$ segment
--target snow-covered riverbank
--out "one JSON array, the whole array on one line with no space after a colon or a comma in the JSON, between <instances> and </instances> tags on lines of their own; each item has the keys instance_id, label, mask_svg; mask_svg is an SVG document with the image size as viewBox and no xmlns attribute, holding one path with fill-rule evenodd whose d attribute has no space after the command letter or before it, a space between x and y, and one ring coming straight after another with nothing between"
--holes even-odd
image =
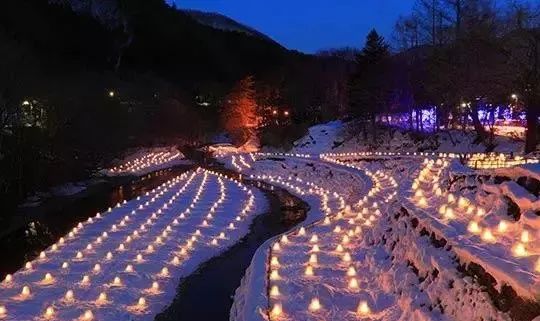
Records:
<instances>
[{"instance_id":1,"label":"snow-covered riverbank","mask_svg":"<svg viewBox=\"0 0 540 321\"><path fill-rule=\"evenodd\" d=\"M204 261L219 254L235 243L246 234L254 216L265 211L266 203L260 192L251 190L236 182L203 169L187 173L160 186L144 196L118 206L81 223L51 247L16 273L7 277L1 284L0 310L3 320L14 320L21 321L42 319L63 320L151 320L173 299L180 278L191 273Z\"/></svg>"},{"instance_id":2,"label":"snow-covered riverbank","mask_svg":"<svg viewBox=\"0 0 540 321\"><path fill-rule=\"evenodd\" d=\"M115 166L101 171L101 173L107 176L113 176L130 175L141 176L151 172L179 165L187 165L192 164L190 161L186 160L184 155L174 147L162 147L160 148L141 148L134 152L129 154L122 159L117 161Z\"/></svg>"},{"instance_id":3,"label":"snow-covered riverbank","mask_svg":"<svg viewBox=\"0 0 540 321\"><path fill-rule=\"evenodd\" d=\"M276 238L265 243L257 252L237 293L230 320L461 320L465 314L472 320L533 320L538 306L534 302L539 254L536 249L537 227L531 226L529 217L512 224L508 218L505 233L498 231L500 220L506 213L506 208L498 198L500 194L493 191L468 200L470 184L451 185L459 175L475 173L451 158L439 159L430 152L429 156L397 155L363 156L359 154L346 156L324 155L321 161L315 155L281 154L241 154L222 156L224 162L244 175L286 187L307 201L314 196L309 186L322 186L342 197L345 202L336 208L320 206L325 198L323 194L310 203L318 209L320 218L329 217L287 234L287 239ZM356 181L362 172L371 173L376 188L368 191L356 188L362 180ZM535 207L511 193L510 197L518 202L525 212ZM342 165L333 163L335 159L348 161ZM351 210L339 210L345 205L351 205Z\"/></svg>"}]
</instances>

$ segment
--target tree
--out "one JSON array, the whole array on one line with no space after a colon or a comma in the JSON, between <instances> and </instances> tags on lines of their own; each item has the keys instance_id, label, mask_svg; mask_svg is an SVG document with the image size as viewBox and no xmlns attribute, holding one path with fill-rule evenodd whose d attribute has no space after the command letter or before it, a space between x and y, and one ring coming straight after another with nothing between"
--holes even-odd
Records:
<instances>
[{"instance_id":1,"label":"tree","mask_svg":"<svg viewBox=\"0 0 540 321\"><path fill-rule=\"evenodd\" d=\"M254 87L254 80L253 76L247 76L241 80L235 85L230 93L225 99L222 114L222 121L224 129L229 133L236 145L242 145L255 135L260 123L260 118L258 114L256 99L256 95Z\"/></svg>"},{"instance_id":2,"label":"tree","mask_svg":"<svg viewBox=\"0 0 540 321\"><path fill-rule=\"evenodd\" d=\"M375 140L376 132L375 122L377 114L384 109L388 101L389 95L389 89L386 76L388 61L390 54L385 40L374 29L367 35L365 46L357 57L357 62L356 71L351 77L349 84L349 106L351 113L365 123L370 122L373 136L373 140ZM364 131L366 135L365 130L366 126L364 124Z\"/></svg>"},{"instance_id":3,"label":"tree","mask_svg":"<svg viewBox=\"0 0 540 321\"><path fill-rule=\"evenodd\" d=\"M540 13L525 5L520 5L515 2L511 8L510 15L511 19L510 26L513 30L507 37L511 57L510 61L515 75L514 83L519 99L522 99L525 106L527 127L525 142L525 152L528 153L535 150L538 142L537 136L538 126L538 118L540 115L540 18Z\"/></svg>"}]
</instances>

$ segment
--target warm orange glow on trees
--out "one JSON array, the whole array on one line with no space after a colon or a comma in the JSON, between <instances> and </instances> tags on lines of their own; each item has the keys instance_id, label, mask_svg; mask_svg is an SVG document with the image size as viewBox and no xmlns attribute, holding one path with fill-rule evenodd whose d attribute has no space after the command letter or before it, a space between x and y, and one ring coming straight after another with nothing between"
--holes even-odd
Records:
<instances>
[{"instance_id":1,"label":"warm orange glow on trees","mask_svg":"<svg viewBox=\"0 0 540 321\"><path fill-rule=\"evenodd\" d=\"M254 81L253 76L247 76L236 84L225 100L222 113L222 122L225 130L229 133L235 144L241 145L248 141L252 136L256 135L256 131L259 126L260 120L257 110L257 105L255 96Z\"/></svg>"}]
</instances>

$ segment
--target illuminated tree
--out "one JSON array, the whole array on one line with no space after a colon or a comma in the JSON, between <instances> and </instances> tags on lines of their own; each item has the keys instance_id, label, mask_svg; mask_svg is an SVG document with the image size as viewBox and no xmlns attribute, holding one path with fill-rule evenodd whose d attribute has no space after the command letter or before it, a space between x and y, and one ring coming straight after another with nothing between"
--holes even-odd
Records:
<instances>
[{"instance_id":1,"label":"illuminated tree","mask_svg":"<svg viewBox=\"0 0 540 321\"><path fill-rule=\"evenodd\" d=\"M241 80L235 85L230 93L225 99L221 116L224 129L228 132L236 145L242 145L255 135L260 123L260 118L257 111L257 105L256 101L253 76L247 76Z\"/></svg>"}]
</instances>

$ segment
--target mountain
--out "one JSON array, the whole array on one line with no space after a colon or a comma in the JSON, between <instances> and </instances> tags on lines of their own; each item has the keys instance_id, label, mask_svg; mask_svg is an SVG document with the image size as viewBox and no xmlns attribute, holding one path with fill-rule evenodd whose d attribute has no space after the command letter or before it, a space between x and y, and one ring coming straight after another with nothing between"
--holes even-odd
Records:
<instances>
[{"instance_id":1,"label":"mountain","mask_svg":"<svg viewBox=\"0 0 540 321\"><path fill-rule=\"evenodd\" d=\"M201 24L206 25L219 30L228 31L238 32L246 34L251 36L260 38L274 43L280 45L268 36L250 27L240 23L224 15L217 13L200 11L198 10L182 10Z\"/></svg>"}]
</instances>

